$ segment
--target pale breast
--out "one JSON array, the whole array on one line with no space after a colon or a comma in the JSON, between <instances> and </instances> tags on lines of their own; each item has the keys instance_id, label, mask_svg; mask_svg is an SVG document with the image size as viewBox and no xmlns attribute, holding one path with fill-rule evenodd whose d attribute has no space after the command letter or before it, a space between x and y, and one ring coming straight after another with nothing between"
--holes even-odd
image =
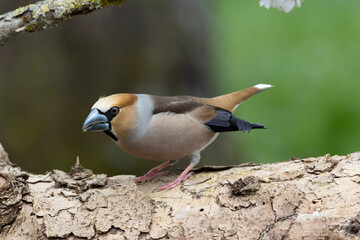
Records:
<instances>
[{"instance_id":1,"label":"pale breast","mask_svg":"<svg viewBox=\"0 0 360 240\"><path fill-rule=\"evenodd\" d=\"M160 113L153 116L150 121L147 130L143 136L134 141L121 140L118 142L120 147L129 153L140 158L154 160L159 160L161 161L179 159L197 152L201 151L210 141L214 140L215 133L210 130L207 126L192 120L184 114L164 113Z\"/></svg>"}]
</instances>

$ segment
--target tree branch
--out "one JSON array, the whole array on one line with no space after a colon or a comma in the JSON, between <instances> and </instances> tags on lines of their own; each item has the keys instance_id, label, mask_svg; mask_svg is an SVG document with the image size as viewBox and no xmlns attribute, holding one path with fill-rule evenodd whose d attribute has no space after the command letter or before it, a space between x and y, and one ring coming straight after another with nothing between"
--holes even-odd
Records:
<instances>
[{"instance_id":1,"label":"tree branch","mask_svg":"<svg viewBox=\"0 0 360 240\"><path fill-rule=\"evenodd\" d=\"M99 9L116 4L121 5L125 0L44 0L24 7L20 7L15 10L2 15L0 15L0 45L2 45L13 36L19 33L26 32L31 32L44 30L51 27L55 27L59 23L72 18L70 17L80 14L86 14ZM268 9L271 7L279 9L281 11L290 12L295 6L300 7L303 0L260 0L260 6L264 6Z\"/></svg>"},{"instance_id":2,"label":"tree branch","mask_svg":"<svg viewBox=\"0 0 360 240\"><path fill-rule=\"evenodd\" d=\"M360 197L359 185L360 181L360 152L342 156L325 156L316 158L296 159L289 161L263 165L247 164L236 166L203 168L180 186L168 191L154 192L160 185L174 177L162 177L141 185L134 184L132 176L116 176L108 178L104 175L96 175L77 163L68 174L57 170L45 175L35 175L27 173L9 164L6 154L0 145L0 217L0 239L76 239L80 238L113 239L335 239L355 238L359 237Z\"/></svg>"},{"instance_id":3,"label":"tree branch","mask_svg":"<svg viewBox=\"0 0 360 240\"><path fill-rule=\"evenodd\" d=\"M0 15L0 44L2 45L11 37L19 33L26 32L40 31L51 27L55 27L59 22L65 21L76 15L82 14L86 14L99 9L116 4L120 5L126 0L44 0L24 7L20 7L15 10L2 15Z\"/></svg>"}]
</instances>

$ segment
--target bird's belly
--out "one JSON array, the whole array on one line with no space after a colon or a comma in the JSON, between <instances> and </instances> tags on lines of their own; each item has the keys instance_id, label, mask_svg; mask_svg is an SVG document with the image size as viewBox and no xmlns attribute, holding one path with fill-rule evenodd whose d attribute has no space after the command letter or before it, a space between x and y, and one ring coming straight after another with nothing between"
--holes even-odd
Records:
<instances>
[{"instance_id":1,"label":"bird's belly","mask_svg":"<svg viewBox=\"0 0 360 240\"><path fill-rule=\"evenodd\" d=\"M212 140L215 134L206 126L201 123L198 123L191 120L186 116L177 114L176 116L166 115L157 117L151 120L145 134L137 139L133 140L119 140L118 145L127 152L137 157L145 159L162 161L179 159L200 151Z\"/></svg>"}]
</instances>

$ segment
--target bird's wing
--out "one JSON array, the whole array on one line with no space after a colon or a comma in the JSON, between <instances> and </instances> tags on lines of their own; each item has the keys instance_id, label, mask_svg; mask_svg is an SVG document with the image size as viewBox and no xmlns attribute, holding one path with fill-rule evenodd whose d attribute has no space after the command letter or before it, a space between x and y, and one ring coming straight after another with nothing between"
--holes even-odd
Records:
<instances>
[{"instance_id":1,"label":"bird's wing","mask_svg":"<svg viewBox=\"0 0 360 240\"><path fill-rule=\"evenodd\" d=\"M231 114L231 112L221 108L203 103L191 97L183 96L177 97L154 97L154 107L153 114L168 112L176 114L184 114L190 119L195 122L206 125L214 132L239 131L246 131L250 132L251 129L256 128L264 128L264 126L257 124L252 124L244 120L237 118Z\"/></svg>"},{"instance_id":2,"label":"bird's wing","mask_svg":"<svg viewBox=\"0 0 360 240\"><path fill-rule=\"evenodd\" d=\"M250 133L251 129L258 128L266 128L262 125L258 124L252 124L244 120L237 118L231 114L231 112L222 109L218 109L217 111L216 109L216 116L209 121L205 123L204 124L210 127L211 130L215 132L239 131L244 131L242 132L248 131Z\"/></svg>"},{"instance_id":3,"label":"bird's wing","mask_svg":"<svg viewBox=\"0 0 360 240\"><path fill-rule=\"evenodd\" d=\"M154 104L153 114L168 112L179 114L183 114L191 111L197 108L202 106L203 104L198 102L187 99L180 97L172 97L156 96L152 96Z\"/></svg>"},{"instance_id":4,"label":"bird's wing","mask_svg":"<svg viewBox=\"0 0 360 240\"><path fill-rule=\"evenodd\" d=\"M217 108L213 106L200 104L202 105L200 105L187 113L184 113L192 120L196 122L204 124L210 121L215 118L216 118L217 114L216 110Z\"/></svg>"},{"instance_id":5,"label":"bird's wing","mask_svg":"<svg viewBox=\"0 0 360 240\"><path fill-rule=\"evenodd\" d=\"M198 101L194 98L185 96L171 97L167 97L153 96L154 105L153 114L155 115L161 113L184 114L192 120L198 123L205 123L209 121L217 115L216 111L217 107L205 104Z\"/></svg>"}]
</instances>

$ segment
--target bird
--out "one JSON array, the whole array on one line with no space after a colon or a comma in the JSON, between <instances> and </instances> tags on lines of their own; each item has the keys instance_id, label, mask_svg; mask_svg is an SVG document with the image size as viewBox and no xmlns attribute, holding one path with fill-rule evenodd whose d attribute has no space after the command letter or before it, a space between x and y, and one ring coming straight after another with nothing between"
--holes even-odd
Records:
<instances>
[{"instance_id":1,"label":"bird","mask_svg":"<svg viewBox=\"0 0 360 240\"><path fill-rule=\"evenodd\" d=\"M163 162L142 176L134 179L135 183L144 183L156 177L165 175L169 172L160 171L168 166L173 165L180 159L191 156L190 163L174 181L159 187L157 191L168 190L174 188L191 176L191 171L200 161L200 153L215 140L219 133L235 131L249 132L253 129L265 129L263 125L250 123L234 116L233 113L242 102L255 94L274 86L269 84L258 84L252 87L216 97L208 98L189 96L160 96L145 94L119 93L100 98L92 107L91 111L84 122L82 129L85 132L103 132L107 135L124 151L138 158Z\"/></svg>"}]
</instances>

